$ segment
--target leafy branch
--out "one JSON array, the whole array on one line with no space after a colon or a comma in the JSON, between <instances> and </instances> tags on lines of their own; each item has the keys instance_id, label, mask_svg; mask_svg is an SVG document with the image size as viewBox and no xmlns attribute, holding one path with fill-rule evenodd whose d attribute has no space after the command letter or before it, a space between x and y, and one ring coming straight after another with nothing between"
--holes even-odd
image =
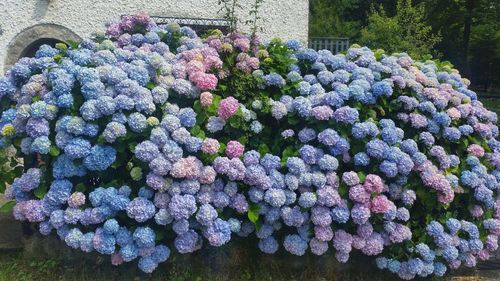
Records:
<instances>
[{"instance_id":1,"label":"leafy branch","mask_svg":"<svg viewBox=\"0 0 500 281\"><path fill-rule=\"evenodd\" d=\"M251 36L252 42L254 42L256 38L257 31L261 31L261 33L264 29L261 25L260 28L258 22L263 19L259 14L260 8L264 2L266 0L255 0L254 4L253 4L251 9L249 12L251 18L246 21L245 24L250 25L252 26L251 31Z\"/></svg>"},{"instance_id":2,"label":"leafy branch","mask_svg":"<svg viewBox=\"0 0 500 281\"><path fill-rule=\"evenodd\" d=\"M236 10L242 8L241 4L238 3L238 0L219 0L217 4L221 6L219 12L224 14L223 15L224 19L228 20L230 25L229 28L230 33L231 33L237 30L237 27L239 20L236 14Z\"/></svg>"}]
</instances>

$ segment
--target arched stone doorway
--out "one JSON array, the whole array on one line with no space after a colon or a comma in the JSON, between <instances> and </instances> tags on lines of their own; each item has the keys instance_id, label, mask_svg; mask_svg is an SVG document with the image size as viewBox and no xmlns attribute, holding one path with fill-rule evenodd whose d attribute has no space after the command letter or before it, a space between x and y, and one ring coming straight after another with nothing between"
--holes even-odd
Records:
<instances>
[{"instance_id":1,"label":"arched stone doorway","mask_svg":"<svg viewBox=\"0 0 500 281\"><path fill-rule=\"evenodd\" d=\"M19 58L24 57L34 57L36 53L37 50L43 45L49 45L53 47L58 43L62 43L63 41L57 39L51 38L42 38L35 41L29 45L25 47L25 48L22 52Z\"/></svg>"},{"instance_id":2,"label":"arched stone doorway","mask_svg":"<svg viewBox=\"0 0 500 281\"><path fill-rule=\"evenodd\" d=\"M63 26L55 24L38 24L25 29L13 38L13 39L8 46L7 55L5 59L4 70L6 71L22 57L33 56L38 48L43 44L54 45L61 42L65 42L69 40L76 41L81 41L81 38L75 33L69 29Z\"/></svg>"}]
</instances>

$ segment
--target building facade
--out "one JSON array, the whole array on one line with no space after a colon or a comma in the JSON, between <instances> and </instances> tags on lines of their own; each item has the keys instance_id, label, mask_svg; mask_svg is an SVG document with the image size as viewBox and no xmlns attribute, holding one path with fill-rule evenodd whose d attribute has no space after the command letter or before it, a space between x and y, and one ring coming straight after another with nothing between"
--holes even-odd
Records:
<instances>
[{"instance_id":1,"label":"building facade","mask_svg":"<svg viewBox=\"0 0 500 281\"><path fill-rule=\"evenodd\" d=\"M0 3L0 75L4 74L19 58L33 55L35 50L42 44L51 44L68 40L79 40L90 36L92 32L104 30L104 24L111 21L117 21L122 15L134 13L138 11L147 11L151 16L166 17L181 19L189 18L193 21L197 19L223 19L217 0L151 0L145 1L131 0L3 0ZM261 7L259 16L263 18L258 25L264 28L260 33L261 38L267 39L278 37L285 39L298 39L306 43L308 34L308 0L265 0ZM238 17L241 22L240 26L242 31L247 31L251 28L243 23L250 17L251 1L240 1L242 7L238 11ZM197 25L206 23L210 25L210 21L197 21Z\"/></svg>"}]
</instances>

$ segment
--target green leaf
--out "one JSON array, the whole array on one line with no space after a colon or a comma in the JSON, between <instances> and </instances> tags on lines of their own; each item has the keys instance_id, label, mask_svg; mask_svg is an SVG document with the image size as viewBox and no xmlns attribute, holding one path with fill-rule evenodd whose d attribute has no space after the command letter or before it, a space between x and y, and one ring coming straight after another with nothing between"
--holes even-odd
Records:
<instances>
[{"instance_id":1,"label":"green leaf","mask_svg":"<svg viewBox=\"0 0 500 281\"><path fill-rule=\"evenodd\" d=\"M0 193L4 193L6 188L6 186L5 182L1 181L0 182Z\"/></svg>"},{"instance_id":2,"label":"green leaf","mask_svg":"<svg viewBox=\"0 0 500 281\"><path fill-rule=\"evenodd\" d=\"M196 123L199 124L203 124L207 118L207 113L206 115L205 111L198 111L197 115L196 116Z\"/></svg>"},{"instance_id":3,"label":"green leaf","mask_svg":"<svg viewBox=\"0 0 500 281\"><path fill-rule=\"evenodd\" d=\"M58 146L52 145L50 148L49 153L51 156L56 157L60 154L60 150L56 147Z\"/></svg>"},{"instance_id":4,"label":"green leaf","mask_svg":"<svg viewBox=\"0 0 500 281\"><path fill-rule=\"evenodd\" d=\"M262 226L262 221L260 220L259 220L255 223L255 227L258 232L261 228Z\"/></svg>"},{"instance_id":5,"label":"green leaf","mask_svg":"<svg viewBox=\"0 0 500 281\"><path fill-rule=\"evenodd\" d=\"M201 103L199 100L196 100L193 105L193 110L194 108L195 112L202 112L203 110Z\"/></svg>"},{"instance_id":6,"label":"green leaf","mask_svg":"<svg viewBox=\"0 0 500 281\"><path fill-rule=\"evenodd\" d=\"M291 157L297 156L298 154L297 150L292 146L289 146L285 148L282 154L281 161L282 166L284 166L287 161L288 158Z\"/></svg>"},{"instance_id":7,"label":"green leaf","mask_svg":"<svg viewBox=\"0 0 500 281\"><path fill-rule=\"evenodd\" d=\"M300 120L297 118L289 116L288 119L288 123L291 125L296 125L298 124Z\"/></svg>"},{"instance_id":8,"label":"green leaf","mask_svg":"<svg viewBox=\"0 0 500 281\"><path fill-rule=\"evenodd\" d=\"M238 142L239 142L244 145L246 145L248 142L248 138L247 136L243 136L239 138L238 137Z\"/></svg>"},{"instance_id":9,"label":"green leaf","mask_svg":"<svg viewBox=\"0 0 500 281\"><path fill-rule=\"evenodd\" d=\"M129 171L134 167L134 163L130 161L129 161L126 166L127 171Z\"/></svg>"},{"instance_id":10,"label":"green leaf","mask_svg":"<svg viewBox=\"0 0 500 281\"><path fill-rule=\"evenodd\" d=\"M165 238L165 234L164 233L166 232L162 231L155 231L155 241L158 241L156 242L160 241Z\"/></svg>"},{"instance_id":11,"label":"green leaf","mask_svg":"<svg viewBox=\"0 0 500 281\"><path fill-rule=\"evenodd\" d=\"M201 130L200 126L199 125L195 125L191 130L191 134L195 136L199 134Z\"/></svg>"},{"instance_id":12,"label":"green leaf","mask_svg":"<svg viewBox=\"0 0 500 281\"><path fill-rule=\"evenodd\" d=\"M0 208L0 212L3 213L5 213L10 212L16 203L14 200L12 200L5 202Z\"/></svg>"},{"instance_id":13,"label":"green leaf","mask_svg":"<svg viewBox=\"0 0 500 281\"><path fill-rule=\"evenodd\" d=\"M259 219L260 207L258 204L252 203L249 208L247 215L249 220L253 223L256 224Z\"/></svg>"},{"instance_id":14,"label":"green leaf","mask_svg":"<svg viewBox=\"0 0 500 281\"><path fill-rule=\"evenodd\" d=\"M217 111L217 106L214 104L210 105L206 110L206 112L207 114L203 114L205 113L203 112L202 111L203 115L205 115L205 119L207 118L206 115L208 114L209 115L216 115Z\"/></svg>"},{"instance_id":15,"label":"green leaf","mask_svg":"<svg viewBox=\"0 0 500 281\"><path fill-rule=\"evenodd\" d=\"M375 50L374 54L377 60L379 60L383 57L381 56L386 52L382 49L378 49L376 50Z\"/></svg>"},{"instance_id":16,"label":"green leaf","mask_svg":"<svg viewBox=\"0 0 500 281\"><path fill-rule=\"evenodd\" d=\"M97 144L104 144L105 142L105 140L103 136L101 134L98 138L97 142L99 143Z\"/></svg>"},{"instance_id":17,"label":"green leaf","mask_svg":"<svg viewBox=\"0 0 500 281\"><path fill-rule=\"evenodd\" d=\"M357 173L357 174L359 178L361 183L363 183L365 181L366 175L364 172L361 171Z\"/></svg>"},{"instance_id":18,"label":"green leaf","mask_svg":"<svg viewBox=\"0 0 500 281\"><path fill-rule=\"evenodd\" d=\"M72 40L66 40L67 44L73 49L78 49L79 45L79 42Z\"/></svg>"},{"instance_id":19,"label":"green leaf","mask_svg":"<svg viewBox=\"0 0 500 281\"><path fill-rule=\"evenodd\" d=\"M13 141L14 146L16 147L20 147L22 139L21 141L21 138L15 138ZM34 96L37 97L39 96Z\"/></svg>"},{"instance_id":20,"label":"green leaf","mask_svg":"<svg viewBox=\"0 0 500 281\"><path fill-rule=\"evenodd\" d=\"M373 119L376 120L377 116L377 114L375 110L371 109L367 111L367 115L368 117Z\"/></svg>"},{"instance_id":21,"label":"green leaf","mask_svg":"<svg viewBox=\"0 0 500 281\"><path fill-rule=\"evenodd\" d=\"M234 128L241 128L243 124L242 119L238 116L234 116L230 118L229 121L230 126Z\"/></svg>"},{"instance_id":22,"label":"green leaf","mask_svg":"<svg viewBox=\"0 0 500 281\"><path fill-rule=\"evenodd\" d=\"M86 187L84 183L79 183L75 186L75 190L79 192L84 192L86 189Z\"/></svg>"},{"instance_id":23,"label":"green leaf","mask_svg":"<svg viewBox=\"0 0 500 281\"><path fill-rule=\"evenodd\" d=\"M61 51L65 51L69 48L68 47L65 43L57 43L55 46L55 48Z\"/></svg>"},{"instance_id":24,"label":"green leaf","mask_svg":"<svg viewBox=\"0 0 500 281\"><path fill-rule=\"evenodd\" d=\"M146 84L146 88L148 88L150 90L154 89L156 86L154 82L151 81Z\"/></svg>"},{"instance_id":25,"label":"green leaf","mask_svg":"<svg viewBox=\"0 0 500 281\"><path fill-rule=\"evenodd\" d=\"M37 198L42 199L46 194L48 189L47 185L44 184L38 187L38 188L34 190L34 194Z\"/></svg>"},{"instance_id":26,"label":"green leaf","mask_svg":"<svg viewBox=\"0 0 500 281\"><path fill-rule=\"evenodd\" d=\"M222 155L222 153L223 155L226 148L226 145L224 143L220 143L220 147L218 151L218 153Z\"/></svg>"},{"instance_id":27,"label":"green leaf","mask_svg":"<svg viewBox=\"0 0 500 281\"><path fill-rule=\"evenodd\" d=\"M17 167L13 169L14 176L21 176L24 171L24 167L22 166L17 166Z\"/></svg>"},{"instance_id":28,"label":"green leaf","mask_svg":"<svg viewBox=\"0 0 500 281\"><path fill-rule=\"evenodd\" d=\"M341 184L340 182L340 185L338 189L338 192L342 199L343 198L347 198L348 196L349 189L347 185L347 184L344 183L346 182L342 182Z\"/></svg>"},{"instance_id":29,"label":"green leaf","mask_svg":"<svg viewBox=\"0 0 500 281\"><path fill-rule=\"evenodd\" d=\"M133 143L129 143L128 147L131 152L134 153L135 153L135 148L137 144L136 142L131 142Z\"/></svg>"},{"instance_id":30,"label":"green leaf","mask_svg":"<svg viewBox=\"0 0 500 281\"><path fill-rule=\"evenodd\" d=\"M258 148L258 151L260 154L262 156L269 152L270 151L269 147L266 144L262 143L264 144L260 144Z\"/></svg>"}]
</instances>

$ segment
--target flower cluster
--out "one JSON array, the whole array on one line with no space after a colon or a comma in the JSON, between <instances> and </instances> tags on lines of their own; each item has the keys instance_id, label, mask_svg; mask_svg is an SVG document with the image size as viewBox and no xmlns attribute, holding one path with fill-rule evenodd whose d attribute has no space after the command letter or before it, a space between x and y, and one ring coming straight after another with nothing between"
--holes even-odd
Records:
<instances>
[{"instance_id":1,"label":"flower cluster","mask_svg":"<svg viewBox=\"0 0 500 281\"><path fill-rule=\"evenodd\" d=\"M191 28L175 25L157 26L142 12L108 26L106 35L82 41L78 48L42 46L34 58L22 58L0 81L0 99L5 106L0 117L0 147L14 146L25 159L25 170L5 191L7 197L16 201L13 212L16 219L37 223L41 233L47 235L53 231L72 248L109 255L114 265L137 260L140 270L151 272L171 255L171 248L180 253L189 253L208 245L218 247L228 243L233 236L257 236L260 251L271 254L283 249L294 255L304 255L307 250L318 256L332 249L340 262L347 262L353 250L374 257L379 268L391 271L403 279L443 274L462 265L471 267L497 250L500 231L500 149L496 114L487 110L468 87L468 81L451 68L432 61L418 62L403 54L388 55L355 45L344 55L304 48L299 42L274 40L264 44L240 34L225 35L215 32L202 39Z\"/></svg>"}]
</instances>

